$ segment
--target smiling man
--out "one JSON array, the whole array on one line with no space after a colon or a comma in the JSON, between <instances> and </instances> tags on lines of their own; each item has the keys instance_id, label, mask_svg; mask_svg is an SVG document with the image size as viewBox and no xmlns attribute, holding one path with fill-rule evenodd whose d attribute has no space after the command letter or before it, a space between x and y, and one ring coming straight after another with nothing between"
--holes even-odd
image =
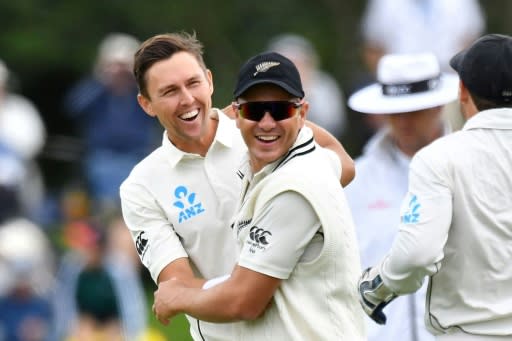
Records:
<instances>
[{"instance_id":1,"label":"smiling man","mask_svg":"<svg viewBox=\"0 0 512 341\"><path fill-rule=\"evenodd\" d=\"M178 280L163 281L155 295L154 312L164 324L172 317L183 312L202 320L214 322L242 321L234 327L234 340L346 340L355 341L364 339L364 322L361 308L358 304L356 288L359 265L359 257L354 228L342 188L339 184L339 163L334 154L317 146L311 130L304 124L308 108L298 71L291 61L277 53L263 53L250 59L241 68L234 93L235 101L236 123L248 148L246 156L238 172L243 181L239 207L232 226L240 250L236 265L230 275L207 282L203 289L193 288Z\"/></svg>"},{"instance_id":2,"label":"smiling man","mask_svg":"<svg viewBox=\"0 0 512 341\"><path fill-rule=\"evenodd\" d=\"M134 72L139 88L138 102L149 116L156 117L165 129L162 145L137 165L121 186L120 192L124 219L131 233L141 260L148 269L156 284L171 278L178 278L194 286L201 287L205 281L196 277L211 279L230 272L236 263L236 243L230 226L241 189L241 181L236 172L241 159L247 149L235 122L218 109L212 107L213 81L211 71L206 68L202 55L202 45L195 37L184 33L157 35L146 40L135 54ZM189 317L192 337L196 340L232 340L231 324L209 324ZM344 185L353 178L352 161L337 141L317 127L315 137L321 145L333 144L343 162L341 181Z\"/></svg>"}]
</instances>

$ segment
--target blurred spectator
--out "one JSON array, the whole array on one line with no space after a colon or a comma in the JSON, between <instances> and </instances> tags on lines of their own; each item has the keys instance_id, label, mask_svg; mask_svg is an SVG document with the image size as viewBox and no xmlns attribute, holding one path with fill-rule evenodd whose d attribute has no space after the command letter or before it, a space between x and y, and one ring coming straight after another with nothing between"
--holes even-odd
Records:
<instances>
[{"instance_id":1,"label":"blurred spectator","mask_svg":"<svg viewBox=\"0 0 512 341\"><path fill-rule=\"evenodd\" d=\"M0 340L19 341L47 341L53 320L50 298L50 290L53 284L54 254L48 239L39 226L19 214L20 210L16 205L16 193L10 190L10 186L6 186L2 183L0 187L0 201L2 205L9 204L9 210L3 210L0 219Z\"/></svg>"},{"instance_id":2,"label":"blurred spectator","mask_svg":"<svg viewBox=\"0 0 512 341\"><path fill-rule=\"evenodd\" d=\"M26 176L26 170L23 162L14 151L13 151L0 139L0 224L6 219L15 214L18 214L21 209L19 195L21 186Z\"/></svg>"},{"instance_id":3,"label":"blurred spectator","mask_svg":"<svg viewBox=\"0 0 512 341\"><path fill-rule=\"evenodd\" d=\"M54 300L56 320L55 340L78 340L82 341L111 340L123 340L130 341L139 340L147 332L146 321L147 317L145 297L139 273L140 263L127 228L119 225L122 220L117 214L104 225L98 225L93 219L72 221L64 227L64 239L70 250L63 255L58 274ZM129 241L129 248L125 241Z\"/></svg>"},{"instance_id":4,"label":"blurred spectator","mask_svg":"<svg viewBox=\"0 0 512 341\"><path fill-rule=\"evenodd\" d=\"M133 56L139 45L139 41L130 35L119 33L114 33L106 36L100 45L93 73L76 84L66 96L65 104L67 112L76 120L78 130L82 136L85 147L84 173L88 191L95 202L109 206L116 205L119 201L119 186L129 173L133 166L159 144L161 136L158 126L140 107L137 101L138 90L132 72Z\"/></svg>"},{"instance_id":5,"label":"blurred spectator","mask_svg":"<svg viewBox=\"0 0 512 341\"><path fill-rule=\"evenodd\" d=\"M453 55L467 46L482 34L485 28L485 17L478 0L369 0L361 22L363 39L363 59L370 73L374 76L378 61L385 54L431 52L438 58L442 72L453 73L448 63ZM443 115L448 118L454 130L458 130L463 125L464 121L456 101L445 106ZM367 123L378 127L381 122L371 118Z\"/></svg>"},{"instance_id":6,"label":"blurred spectator","mask_svg":"<svg viewBox=\"0 0 512 341\"><path fill-rule=\"evenodd\" d=\"M46 137L46 130L44 124L38 111L31 101L21 95L13 93L10 88L10 80L12 77L4 62L0 60L0 140L2 144L16 154L22 162L26 173L20 188L19 198L23 212L31 217L35 215L42 204L44 197L44 185L42 175L38 165L35 160L45 143Z\"/></svg>"},{"instance_id":7,"label":"blurred spectator","mask_svg":"<svg viewBox=\"0 0 512 341\"><path fill-rule=\"evenodd\" d=\"M443 72L454 73L448 63L450 58L456 53L468 45L481 35L485 27L485 19L478 0L369 0L362 21L362 30L364 42L363 55L369 70L374 74L379 59L385 54L433 52L438 59Z\"/></svg>"},{"instance_id":8,"label":"blurred spectator","mask_svg":"<svg viewBox=\"0 0 512 341\"><path fill-rule=\"evenodd\" d=\"M274 37L268 45L268 50L277 52L289 58L298 68L306 95L306 99L310 104L307 119L326 129L337 138L340 140L346 128L346 123L345 98L337 82L331 75L320 69L320 59L312 43L305 38L301 36L293 34L285 34Z\"/></svg>"},{"instance_id":9,"label":"blurred spectator","mask_svg":"<svg viewBox=\"0 0 512 341\"><path fill-rule=\"evenodd\" d=\"M442 115L442 106L457 98L458 84L458 76L450 74L440 74L440 67L433 53L387 55L380 59L377 72L378 82L361 89L350 97L348 103L353 110L364 114L383 117L386 123L370 140L365 146L363 155L355 159L357 177L344 189L354 218L361 256L361 265L365 268L377 263L389 249L394 238L398 231L400 206L407 191L409 166L410 160L418 150L440 137L451 132L449 125L444 122ZM426 331L424 321L426 285L422 289L413 295L399 297L393 305L387 307L385 311L389 321L384 327L368 319L368 341L416 340L420 341L433 340L432 335Z\"/></svg>"}]
</instances>

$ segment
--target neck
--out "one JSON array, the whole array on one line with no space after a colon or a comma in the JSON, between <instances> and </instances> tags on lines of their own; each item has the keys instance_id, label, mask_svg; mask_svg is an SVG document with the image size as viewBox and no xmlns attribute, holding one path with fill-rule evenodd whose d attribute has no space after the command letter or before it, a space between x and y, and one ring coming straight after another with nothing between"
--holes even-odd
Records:
<instances>
[{"instance_id":1,"label":"neck","mask_svg":"<svg viewBox=\"0 0 512 341\"><path fill-rule=\"evenodd\" d=\"M172 139L168 136L169 139L174 146L184 152L194 154L198 154L204 157L207 153L214 139L218 125L218 120L208 118L209 122L205 129L207 131L196 138Z\"/></svg>"},{"instance_id":2,"label":"neck","mask_svg":"<svg viewBox=\"0 0 512 341\"><path fill-rule=\"evenodd\" d=\"M444 127L441 123L437 128L438 129L433 130L431 134L426 134L417 138L413 143L397 140L399 139L394 139L395 144L401 152L411 158L421 149L443 135Z\"/></svg>"}]
</instances>

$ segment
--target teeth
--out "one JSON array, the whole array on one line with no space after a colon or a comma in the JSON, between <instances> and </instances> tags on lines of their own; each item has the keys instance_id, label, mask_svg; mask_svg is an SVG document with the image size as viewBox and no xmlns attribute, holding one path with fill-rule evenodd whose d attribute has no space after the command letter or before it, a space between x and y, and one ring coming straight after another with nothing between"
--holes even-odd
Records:
<instances>
[{"instance_id":1,"label":"teeth","mask_svg":"<svg viewBox=\"0 0 512 341\"><path fill-rule=\"evenodd\" d=\"M258 136L258 139L265 141L273 141L277 139L279 137L275 136Z\"/></svg>"},{"instance_id":2,"label":"teeth","mask_svg":"<svg viewBox=\"0 0 512 341\"><path fill-rule=\"evenodd\" d=\"M199 111L197 110L193 110L195 111L188 112L183 114L179 116L182 119L188 119L192 118L197 115Z\"/></svg>"}]
</instances>

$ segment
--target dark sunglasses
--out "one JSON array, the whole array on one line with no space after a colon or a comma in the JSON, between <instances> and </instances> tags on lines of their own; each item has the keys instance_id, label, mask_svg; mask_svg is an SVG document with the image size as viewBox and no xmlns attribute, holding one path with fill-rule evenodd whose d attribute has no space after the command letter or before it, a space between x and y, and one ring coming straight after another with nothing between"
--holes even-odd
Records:
<instances>
[{"instance_id":1,"label":"dark sunglasses","mask_svg":"<svg viewBox=\"0 0 512 341\"><path fill-rule=\"evenodd\" d=\"M276 121L287 119L293 117L296 113L296 109L302 106L302 102L278 101L259 101L261 102L256 102L234 103L235 107L239 110L239 113L242 118L247 119L253 121L260 121L264 116L268 112L272 117Z\"/></svg>"}]
</instances>

